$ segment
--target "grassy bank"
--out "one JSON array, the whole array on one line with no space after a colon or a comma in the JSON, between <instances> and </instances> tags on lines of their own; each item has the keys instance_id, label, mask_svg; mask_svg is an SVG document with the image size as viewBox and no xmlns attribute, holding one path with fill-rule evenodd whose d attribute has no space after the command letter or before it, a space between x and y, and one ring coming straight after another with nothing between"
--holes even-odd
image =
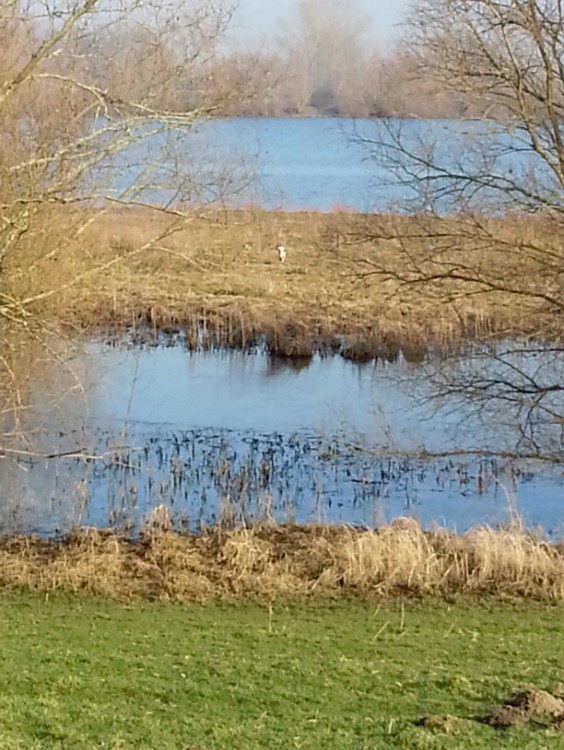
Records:
<instances>
[{"instance_id":1,"label":"grassy bank","mask_svg":"<svg viewBox=\"0 0 564 750\"><path fill-rule=\"evenodd\" d=\"M553 332L555 323L553 260L550 245L552 234L533 221L500 220L472 231L468 226L421 218L371 217L351 214L275 213L258 210L214 212L182 222L145 210L115 210L90 218L93 222L84 227L85 215L66 212L47 217L6 269L10 292L37 316L81 327L112 326L186 331L189 342L201 341L202 325L207 343L245 346L264 333L273 353L305 356L317 348L331 348L334 334L349 335L348 355L357 360L372 354L393 358L402 346L408 358L417 360L431 339L439 344L477 335ZM275 247L281 241L287 248L287 262L280 265Z\"/></svg>"},{"instance_id":2,"label":"grassy bank","mask_svg":"<svg viewBox=\"0 0 564 750\"><path fill-rule=\"evenodd\" d=\"M393 525L375 531L326 526L258 526L228 531L215 528L198 535L182 535L169 531L154 531L133 542L112 533L93 530L78 532L63 542L26 537L5 539L0 545L0 585L4 588L24 588L46 592L57 590L107 595L124 600L155 598L177 601L202 601L256 597L269 601L282 598L347 597L353 595L373 601L407 596L417 598L433 595L438 599L447 599L454 595L518 597L549 601L564 601L564 557L562 546L549 544L516 528L507 530L475 529L462 536L443 531L425 532L412 519L400 519Z\"/></svg>"},{"instance_id":3,"label":"grassy bank","mask_svg":"<svg viewBox=\"0 0 564 750\"><path fill-rule=\"evenodd\" d=\"M495 747L534 750L564 748L564 734L548 716L499 729L489 720L496 706L529 687L561 692L564 641L561 637L562 607L451 604L374 606L356 601L265 605L249 603L197 606L148 603L126 607L110 601L78 596L5 593L0 597L0 642L4 658L1 672L0 741L3 750L157 750L239 750L304 748L333 750L386 748L463 750Z\"/></svg>"}]
</instances>

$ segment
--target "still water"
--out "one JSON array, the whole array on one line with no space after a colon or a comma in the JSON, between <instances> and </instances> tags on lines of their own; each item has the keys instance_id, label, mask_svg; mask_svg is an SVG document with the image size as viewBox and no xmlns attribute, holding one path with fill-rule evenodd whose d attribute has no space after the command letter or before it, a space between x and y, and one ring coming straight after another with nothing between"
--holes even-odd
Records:
<instances>
[{"instance_id":1,"label":"still water","mask_svg":"<svg viewBox=\"0 0 564 750\"><path fill-rule=\"evenodd\" d=\"M561 193L543 159L517 135L500 125L480 121L430 120L387 121L334 118L232 118L201 123L189 132L158 132L128 148L101 178L104 185L113 184L111 195L172 204L179 187L164 188L187 167L190 174L185 199L198 203L203 201L232 206L254 205L274 210L311 210L330 211L337 208L366 212L381 211L405 212L427 210L431 199L434 210L449 212L463 204L466 210L495 206L496 211L515 210L524 197L512 184L532 185L539 179L553 197ZM131 196L130 185L148 185ZM469 184L459 177L467 173L476 177ZM444 178L444 173L460 176L452 179ZM432 161L437 169L424 165ZM164 186L156 192L154 185Z\"/></svg>"},{"instance_id":2,"label":"still water","mask_svg":"<svg viewBox=\"0 0 564 750\"><path fill-rule=\"evenodd\" d=\"M4 496L2 522L4 529L52 534L79 525L111 526L136 532L155 505L166 504L177 524L196 529L203 523L216 523L227 511L239 521L265 516L283 520L342 522L374 526L408 513L426 525L436 523L461 531L477 523L507 523L517 510L529 526L542 525L550 535L560 537L564 529L564 483L561 470L548 470L535 462L463 455L463 451L503 449L505 434L467 410L433 402L424 370L401 360L357 365L336 356L295 363L273 359L261 350L248 353L187 351L182 345L135 348L94 342L67 364L81 384L81 394L68 387L54 400L38 391L33 424L43 423L43 436L36 436L36 452L73 454L45 460L32 455L0 460L0 479ZM422 451L449 451L449 456L422 457Z\"/></svg>"}]
</instances>

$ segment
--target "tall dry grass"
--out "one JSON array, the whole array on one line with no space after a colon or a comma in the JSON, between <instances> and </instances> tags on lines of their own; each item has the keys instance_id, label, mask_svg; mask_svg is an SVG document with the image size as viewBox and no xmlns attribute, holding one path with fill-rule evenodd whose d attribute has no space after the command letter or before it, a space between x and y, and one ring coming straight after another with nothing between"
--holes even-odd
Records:
<instances>
[{"instance_id":1,"label":"tall dry grass","mask_svg":"<svg viewBox=\"0 0 564 750\"><path fill-rule=\"evenodd\" d=\"M26 588L46 592L59 589L72 592L85 591L121 599L156 598L180 601L201 601L224 597L296 597L344 594L365 597L483 595L525 597L547 600L564 600L564 550L516 527L507 529L476 528L461 536L441 530L427 533L410 518L375 531L345 527L269 525L226 531L216 528L197 535L180 535L170 531L150 530L134 543L108 532L93 530L78 531L60 543L28 537L5 539L0 546L0 585L4 588Z\"/></svg>"},{"instance_id":2,"label":"tall dry grass","mask_svg":"<svg viewBox=\"0 0 564 750\"><path fill-rule=\"evenodd\" d=\"M332 334L349 334L351 359L367 357L366 350L384 356L401 345L417 357L428 341L451 342L468 336L540 333L544 326L554 330L554 311L539 292L555 294L553 264L544 263L546 282L540 276L537 256L550 259L555 255L537 250L555 241L540 221L523 224L512 219L488 224L478 237L434 219L432 225L421 225L425 218L373 217L352 214L274 213L259 210L217 211L191 217L176 227L174 218L146 210L115 209L99 215L60 210L47 216L5 270L11 292L18 298L37 300L29 308L33 314L81 328L102 327L164 329L204 327L212 344L245 345L265 333L274 352L286 356L307 356L321 337L328 344ZM498 289L452 281L448 271L459 268L463 258L466 270L485 280L502 281ZM408 284L405 279L419 273L437 276L437 280ZM275 248L280 241L287 247L287 263L280 265Z\"/></svg>"}]
</instances>

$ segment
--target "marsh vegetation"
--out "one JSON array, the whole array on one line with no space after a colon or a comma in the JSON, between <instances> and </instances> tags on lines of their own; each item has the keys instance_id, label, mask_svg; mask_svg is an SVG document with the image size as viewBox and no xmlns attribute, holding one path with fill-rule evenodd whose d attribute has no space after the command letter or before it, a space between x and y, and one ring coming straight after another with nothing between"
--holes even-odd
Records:
<instances>
[{"instance_id":1,"label":"marsh vegetation","mask_svg":"<svg viewBox=\"0 0 564 750\"><path fill-rule=\"evenodd\" d=\"M387 213L279 213L240 205L255 175L237 160L193 160L196 149L186 150L203 122L226 110L239 91L216 80L212 65L233 8L187 2L178 16L159 15L124 49L119 64L133 74L126 82L105 54L104 23L91 1L48 14L47 23L9 1L0 30L9 50L2 73L2 109L6 146L3 153L1 270L3 463L18 479L45 462L57 482L50 509L61 501L60 465L79 490L77 522L82 521L96 488L88 484L104 473L114 481L105 519L136 529L152 505L178 505L180 496L190 500L177 516L190 527L217 519L223 500L234 501L240 523L257 520L257 487L275 510L294 511L297 490L309 494L308 508L320 507L315 473L321 465L337 474L362 475L362 493L379 501L379 472L404 484L442 475L443 467L419 461L443 459L465 488L499 484L499 476L528 477L542 464L557 473L562 460L562 193L561 84L556 72L562 33L550 6L509 9L487 0L471 6L464 2L420 3L410 53L416 68L487 107L492 118L466 130L459 150L450 148L442 125L385 120L356 138L373 164L397 178ZM241 350L292 366L296 375L337 352L348 362L401 364L403 388L414 395L414 371L435 389L423 394L426 401L500 429L496 446L468 427L473 443L430 446L428 441L404 449L393 439L361 443L372 464L351 464L350 435L336 448L331 434L313 469L295 458L318 448L312 435L298 434L293 457L283 463L292 436L265 437L256 456L236 447L195 449L212 422L179 425L176 431L136 432L133 445L123 419L101 427L94 440L85 436L75 411L71 430L56 415L66 393L80 394L88 408L90 385L77 349L100 339L141 347L179 343L191 352ZM126 39L139 20L137 6L123 6L112 19L115 38ZM465 53L484 74L476 76L458 56L457 36L468 24L477 31L473 42L464 36ZM179 69L191 85L192 98L175 110ZM136 78L132 64L139 50L151 50L144 59L151 76ZM195 513L196 494L205 507L213 488L213 511ZM279 263L275 249L281 242L287 249L286 263ZM48 128L42 118L47 101L61 104L49 109ZM17 489L12 489L15 506L7 514L17 522ZM322 498L326 509L339 498ZM207 484L191 483L205 474ZM492 69L497 85L488 86Z\"/></svg>"}]
</instances>

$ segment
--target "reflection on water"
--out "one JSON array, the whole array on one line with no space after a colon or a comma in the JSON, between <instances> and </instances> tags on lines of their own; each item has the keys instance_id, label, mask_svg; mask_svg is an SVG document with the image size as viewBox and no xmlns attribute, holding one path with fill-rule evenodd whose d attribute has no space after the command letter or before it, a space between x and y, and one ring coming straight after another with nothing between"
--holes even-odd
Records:
<instances>
[{"instance_id":1,"label":"reflection on water","mask_svg":"<svg viewBox=\"0 0 564 750\"><path fill-rule=\"evenodd\" d=\"M530 463L504 461L497 457L471 458L454 455L424 460L420 451L457 451L501 445L501 435L488 434L480 420L460 405L453 411L448 402L432 410L425 400L428 372L402 361L358 366L337 357L317 357L297 363L269 358L265 353L188 352L182 347L124 348L92 343L87 355L70 362L74 381L82 383L84 397L65 385L56 410L44 408L53 401L36 385L33 423L43 423L44 430L31 453L70 454L48 459L35 455L6 456L0 462L3 495L2 520L6 529L52 533L80 523L137 530L152 508L165 503L178 523L191 527L218 521L226 500L239 521L259 517L378 525L400 514L414 514L426 524L436 521L461 531L478 522L508 522L515 507L530 525L540 524L558 536L561 531L563 500L562 475L543 471Z\"/></svg>"}]
</instances>

